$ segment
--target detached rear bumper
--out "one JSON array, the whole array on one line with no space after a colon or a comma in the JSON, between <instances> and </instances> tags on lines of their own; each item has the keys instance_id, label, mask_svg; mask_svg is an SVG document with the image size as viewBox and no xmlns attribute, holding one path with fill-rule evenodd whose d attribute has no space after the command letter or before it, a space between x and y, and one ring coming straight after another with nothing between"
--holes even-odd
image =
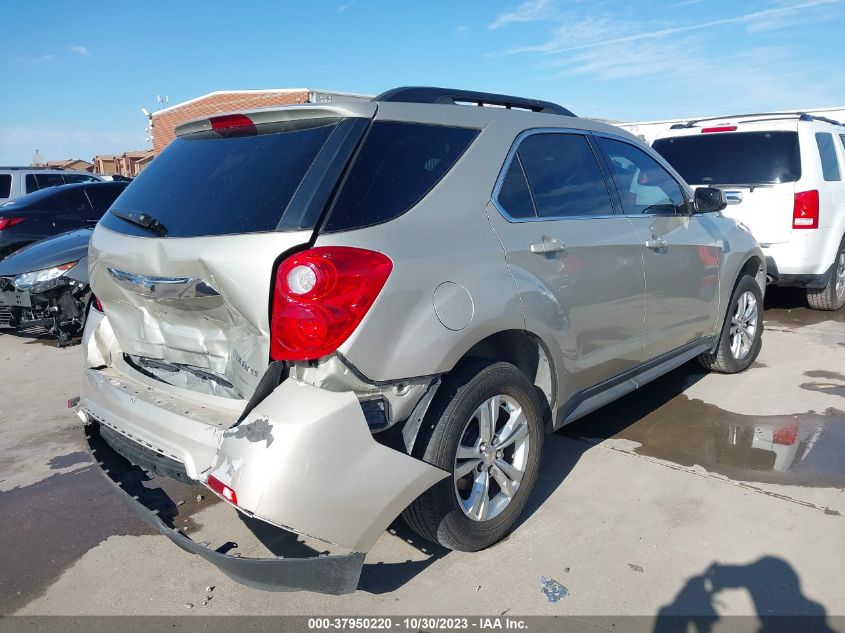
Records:
<instances>
[{"instance_id":1,"label":"detached rear bumper","mask_svg":"<svg viewBox=\"0 0 845 633\"><path fill-rule=\"evenodd\" d=\"M183 550L202 557L213 564L229 577L243 584L268 591L285 591L306 590L337 595L355 591L366 554L355 552L345 555L335 555L306 558L245 558L221 553L193 540L178 530L167 525L154 509L147 507L142 501L145 489L139 489L137 468L108 444L101 436L98 423L86 424L86 439L91 453L101 472L132 512L166 536ZM150 467L151 463L145 463L144 467Z\"/></svg>"},{"instance_id":2,"label":"detached rear bumper","mask_svg":"<svg viewBox=\"0 0 845 633\"><path fill-rule=\"evenodd\" d=\"M90 353L78 405L79 416L94 429L102 428L110 442L101 450L116 452L126 462L173 478L207 485L213 475L215 488L229 494L214 493L245 515L288 531L314 538L350 554L306 559L242 559L211 551L174 531L129 496L133 509L186 551L201 555L237 580L258 587L275 590L300 589L337 593L354 590L365 554L398 514L429 487L448 476L447 472L376 441L370 431L358 398L351 391L333 392L291 379L284 380L237 424L243 402L192 394L140 374L124 364L113 341L107 354L101 350L109 343L108 328L101 328L99 339L89 336L83 341Z\"/></svg>"}]
</instances>

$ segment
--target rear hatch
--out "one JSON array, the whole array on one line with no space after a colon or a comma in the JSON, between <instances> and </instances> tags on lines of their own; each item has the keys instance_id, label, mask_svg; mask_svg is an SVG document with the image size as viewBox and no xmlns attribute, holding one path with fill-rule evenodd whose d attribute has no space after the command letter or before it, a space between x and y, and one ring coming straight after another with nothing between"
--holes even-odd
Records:
<instances>
[{"instance_id":1,"label":"rear hatch","mask_svg":"<svg viewBox=\"0 0 845 633\"><path fill-rule=\"evenodd\" d=\"M274 270L283 254L309 246L326 203L376 109L373 103L325 106L297 106L214 117L180 127L176 139L125 190L97 226L90 245L91 286L102 303L120 349L135 369L182 387L233 398L249 398L269 363L269 316Z\"/></svg>"},{"instance_id":2,"label":"rear hatch","mask_svg":"<svg viewBox=\"0 0 845 633\"><path fill-rule=\"evenodd\" d=\"M692 186L713 186L725 190L730 204L723 213L748 226L759 243L765 245L786 242L791 238L795 184L801 177L801 164L797 126L793 130L758 130L750 126L721 125L685 131L683 135L657 139L653 146L684 178Z\"/></svg>"}]
</instances>

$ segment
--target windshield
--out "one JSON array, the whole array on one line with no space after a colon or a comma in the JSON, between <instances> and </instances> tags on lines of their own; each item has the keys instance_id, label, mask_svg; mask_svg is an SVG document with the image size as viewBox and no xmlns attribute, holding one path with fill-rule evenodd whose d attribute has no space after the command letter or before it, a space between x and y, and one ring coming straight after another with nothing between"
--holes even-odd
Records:
<instances>
[{"instance_id":1,"label":"windshield","mask_svg":"<svg viewBox=\"0 0 845 633\"><path fill-rule=\"evenodd\" d=\"M276 229L301 181L337 123L315 122L307 128L300 121L294 129L250 136L223 138L206 136L177 138L135 179L117 199L100 223L113 231L149 237L155 234L118 216L147 214L165 228L167 237L189 237L272 231Z\"/></svg>"},{"instance_id":2,"label":"windshield","mask_svg":"<svg viewBox=\"0 0 845 633\"><path fill-rule=\"evenodd\" d=\"M681 175L689 183L698 185L751 184L772 184L794 182L800 178L801 172L798 133L789 131L767 132L715 133L659 139L652 145Z\"/></svg>"}]
</instances>

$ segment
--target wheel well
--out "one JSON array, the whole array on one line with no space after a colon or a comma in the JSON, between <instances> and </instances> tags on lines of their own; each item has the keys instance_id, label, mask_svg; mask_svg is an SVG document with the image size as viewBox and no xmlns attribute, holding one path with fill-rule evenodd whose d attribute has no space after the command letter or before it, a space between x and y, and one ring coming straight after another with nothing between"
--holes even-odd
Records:
<instances>
[{"instance_id":1,"label":"wheel well","mask_svg":"<svg viewBox=\"0 0 845 633\"><path fill-rule=\"evenodd\" d=\"M480 341L464 354L459 363L478 358L511 363L522 371L535 386L535 390L542 408L545 424L550 424L552 408L555 402L555 371L549 353L540 339L524 331L518 330L507 330L492 335Z\"/></svg>"},{"instance_id":2,"label":"wheel well","mask_svg":"<svg viewBox=\"0 0 845 633\"><path fill-rule=\"evenodd\" d=\"M765 297L766 285L765 267L763 261L758 256L754 255L749 258L743 265L735 281L734 286L738 283L741 278L746 275L750 276L756 280L762 293Z\"/></svg>"}]
</instances>

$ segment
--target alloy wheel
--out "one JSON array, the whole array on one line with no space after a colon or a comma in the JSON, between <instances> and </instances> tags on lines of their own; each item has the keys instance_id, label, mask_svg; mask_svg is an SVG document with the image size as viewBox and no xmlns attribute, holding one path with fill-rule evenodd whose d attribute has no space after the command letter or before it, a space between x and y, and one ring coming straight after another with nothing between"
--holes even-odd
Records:
<instances>
[{"instance_id":1,"label":"alloy wheel","mask_svg":"<svg viewBox=\"0 0 845 633\"><path fill-rule=\"evenodd\" d=\"M465 425L457 448L453 471L454 487L458 502L465 515L475 521L487 521L499 515L513 499L519 487L527 465L530 447L529 424L522 407L514 398L501 394L487 399L479 406Z\"/></svg>"},{"instance_id":2,"label":"alloy wheel","mask_svg":"<svg viewBox=\"0 0 845 633\"><path fill-rule=\"evenodd\" d=\"M745 291L738 297L734 314L731 319L730 334L730 347L731 353L736 360L743 360L750 352L755 340L758 327L758 306L757 299L751 291Z\"/></svg>"}]
</instances>

